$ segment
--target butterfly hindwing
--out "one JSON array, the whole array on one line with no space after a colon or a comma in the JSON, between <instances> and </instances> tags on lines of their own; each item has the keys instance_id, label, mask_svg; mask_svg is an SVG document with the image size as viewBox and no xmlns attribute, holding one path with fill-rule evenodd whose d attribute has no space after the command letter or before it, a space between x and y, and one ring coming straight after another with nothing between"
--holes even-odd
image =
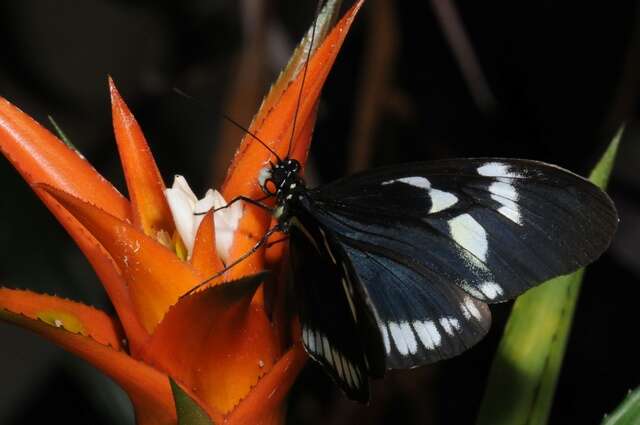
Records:
<instances>
[{"instance_id":1,"label":"butterfly hindwing","mask_svg":"<svg viewBox=\"0 0 640 425\"><path fill-rule=\"evenodd\" d=\"M444 277L406 258L396 256L387 246L364 243L345 237L348 232L341 223L328 218L325 213L309 204L292 223L290 230L292 259L300 303L303 328L320 329L320 334L327 337L328 343L352 359L362 356L364 372L372 376L382 376L386 369L409 368L454 356L478 342L489 329L491 316L486 304L473 298ZM335 376L335 365L322 358L315 357ZM308 331L303 330L303 340L309 340Z\"/></svg>"},{"instance_id":2,"label":"butterfly hindwing","mask_svg":"<svg viewBox=\"0 0 640 425\"><path fill-rule=\"evenodd\" d=\"M322 365L350 398L366 402L369 396L368 373L361 336L356 323L356 310L361 311L359 300L349 292L350 278L343 264L338 261L336 249L325 233L309 215L302 214L292 221L289 231L291 249L290 254L302 329L302 337L305 348L311 357Z\"/></svg>"},{"instance_id":3,"label":"butterfly hindwing","mask_svg":"<svg viewBox=\"0 0 640 425\"><path fill-rule=\"evenodd\" d=\"M375 317L382 341L378 350L378 355L383 355L387 369L405 369L455 356L473 345L483 337L490 327L491 317L487 304L475 299L441 277L406 260L387 256L380 248L363 244L344 243L343 247L346 257L353 268L359 285ZM369 351L369 358L374 357L374 353Z\"/></svg>"},{"instance_id":4,"label":"butterfly hindwing","mask_svg":"<svg viewBox=\"0 0 640 425\"><path fill-rule=\"evenodd\" d=\"M531 287L555 276L571 272L597 258L608 246L617 224L617 215L611 202L605 194L585 179L558 167L534 161L489 158L435 161L382 168L358 174L312 190L309 195L319 221L348 241L380 248L382 257L407 259L416 263L422 269L456 285L477 299L488 302L498 302L513 298Z\"/></svg>"}]
</instances>

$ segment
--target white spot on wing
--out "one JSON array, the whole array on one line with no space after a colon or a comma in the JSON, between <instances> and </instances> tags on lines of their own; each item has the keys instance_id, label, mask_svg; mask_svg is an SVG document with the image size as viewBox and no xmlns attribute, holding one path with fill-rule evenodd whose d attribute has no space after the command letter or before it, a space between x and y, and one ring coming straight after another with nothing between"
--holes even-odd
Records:
<instances>
[{"instance_id":1,"label":"white spot on wing","mask_svg":"<svg viewBox=\"0 0 640 425\"><path fill-rule=\"evenodd\" d=\"M415 320L412 324L420 340L424 346L428 349L433 349L441 344L441 336L438 330L433 321L423 321Z\"/></svg>"},{"instance_id":2,"label":"white spot on wing","mask_svg":"<svg viewBox=\"0 0 640 425\"><path fill-rule=\"evenodd\" d=\"M384 323L379 323L379 328L382 336L385 349L386 353L390 355L391 349L389 335L388 329Z\"/></svg>"},{"instance_id":3,"label":"white spot on wing","mask_svg":"<svg viewBox=\"0 0 640 425\"><path fill-rule=\"evenodd\" d=\"M358 372L356 368L350 363L349 366L350 373L353 383L356 388L360 385L360 381Z\"/></svg>"},{"instance_id":4,"label":"white spot on wing","mask_svg":"<svg viewBox=\"0 0 640 425\"><path fill-rule=\"evenodd\" d=\"M477 299L482 300L486 299L486 298L482 292L481 292L475 287L471 285L467 282L463 282L458 285L463 289L463 290L471 295Z\"/></svg>"},{"instance_id":5,"label":"white spot on wing","mask_svg":"<svg viewBox=\"0 0 640 425\"><path fill-rule=\"evenodd\" d=\"M491 194L491 198L502 205L497 211L501 214L517 224L522 224L521 219L521 215L519 205L517 204L518 198L518 193L513 185L504 181L495 181L488 187Z\"/></svg>"},{"instance_id":6,"label":"white spot on wing","mask_svg":"<svg viewBox=\"0 0 640 425\"><path fill-rule=\"evenodd\" d=\"M349 370L350 364L349 360L344 356L341 355L340 358L344 375L344 381L349 385L347 386L353 387L353 381L351 377L351 374Z\"/></svg>"},{"instance_id":7,"label":"white spot on wing","mask_svg":"<svg viewBox=\"0 0 640 425\"><path fill-rule=\"evenodd\" d=\"M429 213L436 213L440 211L444 210L452 206L458 202L458 198L451 193L443 191L436 189L430 189L429 194L432 204Z\"/></svg>"},{"instance_id":8,"label":"white spot on wing","mask_svg":"<svg viewBox=\"0 0 640 425\"><path fill-rule=\"evenodd\" d=\"M482 283L479 288L482 293L489 299L494 299L498 296L503 294L503 290L501 286L494 282L487 281Z\"/></svg>"},{"instance_id":9,"label":"white spot on wing","mask_svg":"<svg viewBox=\"0 0 640 425\"><path fill-rule=\"evenodd\" d=\"M407 355L409 352L409 347L407 342L405 338L403 329L399 323L393 322L389 322L388 325L390 332L391 336L398 351L402 355Z\"/></svg>"},{"instance_id":10,"label":"white spot on wing","mask_svg":"<svg viewBox=\"0 0 640 425\"><path fill-rule=\"evenodd\" d=\"M471 312L468 310L465 302L461 302L463 303L460 303L460 308L462 312L464 317L468 320L471 319Z\"/></svg>"},{"instance_id":11,"label":"white spot on wing","mask_svg":"<svg viewBox=\"0 0 640 425\"><path fill-rule=\"evenodd\" d=\"M487 259L488 242L486 232L482 226L469 214L462 214L448 221L451 235L455 242L467 251L462 252L463 255L471 260L477 259L483 262Z\"/></svg>"},{"instance_id":12,"label":"white spot on wing","mask_svg":"<svg viewBox=\"0 0 640 425\"><path fill-rule=\"evenodd\" d=\"M466 318L466 314L469 314L478 320L481 320L482 316L481 312L479 310L472 299L473 298L466 296L463 303L464 309L466 311L465 316Z\"/></svg>"},{"instance_id":13,"label":"white spot on wing","mask_svg":"<svg viewBox=\"0 0 640 425\"><path fill-rule=\"evenodd\" d=\"M307 337L307 347L311 352L315 352L315 332L309 329L308 328Z\"/></svg>"},{"instance_id":14,"label":"white spot on wing","mask_svg":"<svg viewBox=\"0 0 640 425\"><path fill-rule=\"evenodd\" d=\"M404 183L417 188L425 190L429 196L431 201L431 207L428 213L436 213L450 207L458 202L458 198L454 194L444 191L432 188L430 182L427 178L420 176L412 176L410 177L406 177L384 181L381 185L386 185L396 183Z\"/></svg>"},{"instance_id":15,"label":"white spot on wing","mask_svg":"<svg viewBox=\"0 0 640 425\"><path fill-rule=\"evenodd\" d=\"M324 356L327 361L331 363L332 363L331 351L331 347L328 340L326 336L322 336L323 350Z\"/></svg>"},{"instance_id":16,"label":"white spot on wing","mask_svg":"<svg viewBox=\"0 0 640 425\"><path fill-rule=\"evenodd\" d=\"M513 185L509 183L504 179L505 181L497 181L492 183L489 188L490 192L497 197L505 198L506 200L517 201L518 199L518 195Z\"/></svg>"},{"instance_id":17,"label":"white spot on wing","mask_svg":"<svg viewBox=\"0 0 640 425\"><path fill-rule=\"evenodd\" d=\"M356 371L354 365L350 361L345 358L345 360L347 367L345 370L345 374L347 375L349 382L352 388L357 388L358 385L357 380L357 376Z\"/></svg>"},{"instance_id":18,"label":"white spot on wing","mask_svg":"<svg viewBox=\"0 0 640 425\"><path fill-rule=\"evenodd\" d=\"M506 164L498 162L489 162L477 168L477 173L484 176L495 177L523 177L520 173L514 172L509 171L510 166Z\"/></svg>"},{"instance_id":19,"label":"white spot on wing","mask_svg":"<svg viewBox=\"0 0 640 425\"><path fill-rule=\"evenodd\" d=\"M427 190L431 188L431 184L427 178L419 176L414 176L410 177L405 177L397 179L388 180L383 182L382 185L386 185L391 184L398 182L407 184L416 187Z\"/></svg>"},{"instance_id":20,"label":"white spot on wing","mask_svg":"<svg viewBox=\"0 0 640 425\"><path fill-rule=\"evenodd\" d=\"M514 222L518 224L522 224L521 221L521 217L518 210L516 208L515 210L506 206L501 206L497 211L504 216Z\"/></svg>"},{"instance_id":21,"label":"white spot on wing","mask_svg":"<svg viewBox=\"0 0 640 425\"><path fill-rule=\"evenodd\" d=\"M452 317L442 317L444 318L440 318L439 322L447 334L454 336L454 329L458 330L460 329L460 325L458 320Z\"/></svg>"},{"instance_id":22,"label":"white spot on wing","mask_svg":"<svg viewBox=\"0 0 640 425\"><path fill-rule=\"evenodd\" d=\"M343 379L344 379L344 374L340 360L340 353L334 348L332 348L333 362L334 367L339 376Z\"/></svg>"},{"instance_id":23,"label":"white spot on wing","mask_svg":"<svg viewBox=\"0 0 640 425\"><path fill-rule=\"evenodd\" d=\"M407 345L409 353L414 354L417 352L417 342L415 336L411 327L408 322L405 321L400 323L400 327L405 341Z\"/></svg>"}]
</instances>

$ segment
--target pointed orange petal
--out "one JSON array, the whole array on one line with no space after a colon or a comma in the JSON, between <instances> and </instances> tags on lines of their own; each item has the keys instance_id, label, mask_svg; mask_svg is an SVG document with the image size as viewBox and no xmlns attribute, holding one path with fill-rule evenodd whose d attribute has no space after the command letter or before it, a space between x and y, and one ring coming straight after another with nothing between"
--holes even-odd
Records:
<instances>
[{"instance_id":1,"label":"pointed orange petal","mask_svg":"<svg viewBox=\"0 0 640 425\"><path fill-rule=\"evenodd\" d=\"M167 314L156 330L143 357L145 361L179 379L208 405L224 413L229 411L244 397L263 374L270 370L277 357L277 343L267 316L261 307L250 304L251 296L265 276L259 275L211 287L180 300Z\"/></svg>"},{"instance_id":2,"label":"pointed orange petal","mask_svg":"<svg viewBox=\"0 0 640 425\"><path fill-rule=\"evenodd\" d=\"M176 418L169 381L166 376L149 366L132 358L123 352L101 344L85 336L72 333L39 320L34 320L18 314L0 310L0 320L7 321L28 329L44 337L70 352L84 359L109 376L127 392L131 399L136 412L136 417L142 419L136 423L150 425L162 425L175 424Z\"/></svg>"},{"instance_id":3,"label":"pointed orange petal","mask_svg":"<svg viewBox=\"0 0 640 425\"><path fill-rule=\"evenodd\" d=\"M131 204L132 222L147 235L155 238L158 231L164 230L171 236L175 228L172 216L164 194L165 186L150 149L139 125L119 93L112 79L109 77L109 83L112 106L113 127L127 184Z\"/></svg>"},{"instance_id":4,"label":"pointed orange petal","mask_svg":"<svg viewBox=\"0 0 640 425\"><path fill-rule=\"evenodd\" d=\"M27 115L4 99L0 97L0 150L12 163L28 183L44 182L57 187L62 187L79 197L90 200L104 206L107 211L117 217L125 220L129 215L128 201L123 197L76 152L68 147ZM130 299L123 280L117 269L104 251L77 221L62 209L54 199L40 191L35 192L39 196L73 238L89 261L103 284L119 316L133 351L146 336L133 312Z\"/></svg>"},{"instance_id":5,"label":"pointed orange petal","mask_svg":"<svg viewBox=\"0 0 640 425\"><path fill-rule=\"evenodd\" d=\"M216 247L214 219L212 209L205 216L198 229L195 240L192 256L190 261L193 268L201 275L203 279L208 277L221 270L224 266L218 255Z\"/></svg>"},{"instance_id":6,"label":"pointed orange petal","mask_svg":"<svg viewBox=\"0 0 640 425\"><path fill-rule=\"evenodd\" d=\"M104 345L108 345L118 350L122 349L122 343L124 336L120 327L119 323L100 310L77 302L45 294L39 294L24 290L15 290L7 288L0 288L0 309L23 315L31 319L38 319L71 332L87 336Z\"/></svg>"},{"instance_id":7,"label":"pointed orange petal","mask_svg":"<svg viewBox=\"0 0 640 425\"><path fill-rule=\"evenodd\" d=\"M282 157L286 155L292 130L293 120L297 109L297 123L293 149L296 159L304 161L309 147L316 109L322 87L354 19L363 2L359 0L336 25L310 59L302 93L300 95L303 73L299 72L297 76L277 101L264 103L273 107L265 116L264 120L253 123L251 130ZM241 194L253 198L258 198L263 195L258 183L258 176L261 169L268 165L271 154L248 134L243 140L230 167L229 172L222 188L224 198L230 200ZM236 258L249 250L260 236L264 234L270 221L269 215L263 211L254 207L247 207L239 225L237 234L245 236L235 238L230 258ZM244 262L242 267L259 269L263 266L262 255L254 255ZM298 97L301 103L298 109ZM237 272L247 273L243 270Z\"/></svg>"},{"instance_id":8,"label":"pointed orange petal","mask_svg":"<svg viewBox=\"0 0 640 425\"><path fill-rule=\"evenodd\" d=\"M42 185L41 187L63 205L104 247L119 266L127 282L132 301L141 322L150 334L170 307L185 293L200 281L188 264L182 261L172 252L131 225L112 216L98 208L51 187Z\"/></svg>"},{"instance_id":9,"label":"pointed orange petal","mask_svg":"<svg viewBox=\"0 0 640 425\"><path fill-rule=\"evenodd\" d=\"M301 164L305 164L306 162L311 145L312 136L314 131L317 114L317 109L318 103L316 103L315 107L308 117L306 122L301 122L300 132L294 142L291 154L292 157L298 160Z\"/></svg>"},{"instance_id":10,"label":"pointed orange petal","mask_svg":"<svg viewBox=\"0 0 640 425\"><path fill-rule=\"evenodd\" d=\"M73 150L19 109L3 98L0 98L0 149L28 183L44 183L59 188L99 206L120 219L126 219L129 215L129 205L126 199L87 162L79 153Z\"/></svg>"},{"instance_id":11,"label":"pointed orange petal","mask_svg":"<svg viewBox=\"0 0 640 425\"><path fill-rule=\"evenodd\" d=\"M227 425L267 425L279 423L282 414L283 402L295 380L305 364L308 357L300 343L296 344L281 358L266 375L261 378L259 382L248 395L229 415L227 419Z\"/></svg>"},{"instance_id":12,"label":"pointed orange petal","mask_svg":"<svg viewBox=\"0 0 640 425\"><path fill-rule=\"evenodd\" d=\"M243 214L239 222L238 227L234 235L234 239L230 248L228 262L232 262L253 248L256 243L264 234L271 220L271 216L266 216L263 210L255 206L245 203ZM264 247L260 250L239 263L230 269L225 275L225 280L231 280L240 278L244 276L252 274L265 269L265 265L263 253Z\"/></svg>"},{"instance_id":13,"label":"pointed orange petal","mask_svg":"<svg viewBox=\"0 0 640 425\"><path fill-rule=\"evenodd\" d=\"M310 58L303 91L300 95L303 73L299 72L297 76L284 92L263 120L255 123L251 130L264 141L282 157L286 154L291 134L293 119L297 109L297 115L296 136L300 134L308 118L314 111L323 85L354 19L363 2L360 0L352 6L324 40L322 44ZM248 134L243 140L230 167L229 172L223 186L223 194L226 200L242 194L255 198L262 195L257 180L259 172L268 162L271 154ZM296 108L300 96L300 108ZM305 149L297 145L296 149Z\"/></svg>"},{"instance_id":14,"label":"pointed orange petal","mask_svg":"<svg viewBox=\"0 0 640 425\"><path fill-rule=\"evenodd\" d=\"M337 19L340 7L341 0L330 0L325 3L320 14L316 16L314 22L293 52L287 64L269 90L252 122L252 127L255 122L261 122L272 109L299 71L303 69L304 65L307 60L309 49L312 48L312 54L325 38L327 34L332 28L334 23ZM311 46L311 36L312 30L314 34L313 46Z\"/></svg>"},{"instance_id":15,"label":"pointed orange petal","mask_svg":"<svg viewBox=\"0 0 640 425\"><path fill-rule=\"evenodd\" d=\"M51 211L74 239L90 263L103 285L115 309L127 336L131 352L135 354L141 346L145 343L149 336L148 332L144 329L135 310L126 282L119 269L109 254L99 242L61 205L51 196L40 190L35 190L42 199L46 199L50 206Z\"/></svg>"}]
</instances>

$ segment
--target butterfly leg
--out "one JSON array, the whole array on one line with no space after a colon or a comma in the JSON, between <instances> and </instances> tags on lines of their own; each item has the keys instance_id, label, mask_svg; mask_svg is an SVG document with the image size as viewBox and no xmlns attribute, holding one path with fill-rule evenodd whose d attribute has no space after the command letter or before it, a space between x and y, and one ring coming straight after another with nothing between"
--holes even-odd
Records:
<instances>
[{"instance_id":1,"label":"butterfly leg","mask_svg":"<svg viewBox=\"0 0 640 425\"><path fill-rule=\"evenodd\" d=\"M269 229L255 245L249 250L229 264L224 267L223 269L199 283L187 292L181 297L187 296L193 293L208 283L212 280L224 274L230 269L238 264L259 250L262 246L266 244L270 236L276 232L284 230L281 224L278 224L273 227Z\"/></svg>"},{"instance_id":2,"label":"butterfly leg","mask_svg":"<svg viewBox=\"0 0 640 425\"><path fill-rule=\"evenodd\" d=\"M271 196L264 196L258 199L254 199L241 195L234 198L229 202L226 205L213 209L214 213L220 210L226 209L235 203L239 201L243 201L256 206L265 210L272 212L273 208L267 205L262 202ZM209 210L206 211L194 212L194 215L201 215L208 214Z\"/></svg>"},{"instance_id":3,"label":"butterfly leg","mask_svg":"<svg viewBox=\"0 0 640 425\"><path fill-rule=\"evenodd\" d=\"M280 238L266 244L265 248L270 248L270 247L279 243L285 242L286 241L290 239L287 237L282 237L284 238Z\"/></svg>"}]
</instances>

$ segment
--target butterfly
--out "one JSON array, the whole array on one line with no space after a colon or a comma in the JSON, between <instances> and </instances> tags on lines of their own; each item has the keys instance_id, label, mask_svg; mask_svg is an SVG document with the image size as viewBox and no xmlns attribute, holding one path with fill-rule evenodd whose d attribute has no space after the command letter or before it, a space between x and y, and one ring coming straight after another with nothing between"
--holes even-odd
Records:
<instances>
[{"instance_id":1,"label":"butterfly","mask_svg":"<svg viewBox=\"0 0 640 425\"><path fill-rule=\"evenodd\" d=\"M487 304L506 301L551 278L572 272L594 261L609 246L619 218L609 197L589 181L557 166L531 160L492 158L456 159L395 165L362 172L316 188L308 188L300 175L300 163L286 157L269 166L260 182L265 193L276 198L274 214L279 224L273 228L289 235L293 281L302 329L302 340L309 355L325 369L351 399L367 402L369 395L369 377L382 377L387 369L407 369L455 356L477 343L487 333L492 318Z\"/></svg>"},{"instance_id":2,"label":"butterfly","mask_svg":"<svg viewBox=\"0 0 640 425\"><path fill-rule=\"evenodd\" d=\"M597 259L609 247L619 219L610 197L589 181L558 166L530 160L494 158L455 159L394 165L362 172L315 188L308 188L301 174L301 164L290 156L291 141L286 156L282 158L263 141L228 117L224 117L269 150L276 160L263 169L257 182L266 196L256 200L239 195L226 206L240 200L268 209L278 221L252 248L192 291L247 258L267 243L271 235L279 231L288 234L292 279L302 331L301 339L310 357L321 365L350 398L364 402L369 399L369 377L382 377L388 369L408 369L458 355L478 342L489 331L491 316L488 304L511 300L528 289L554 277L575 271ZM275 208L262 203L269 198L275 199ZM300 94L308 69L304 66ZM314 45L315 21L310 44ZM297 111L291 132L293 138Z\"/></svg>"}]
</instances>

